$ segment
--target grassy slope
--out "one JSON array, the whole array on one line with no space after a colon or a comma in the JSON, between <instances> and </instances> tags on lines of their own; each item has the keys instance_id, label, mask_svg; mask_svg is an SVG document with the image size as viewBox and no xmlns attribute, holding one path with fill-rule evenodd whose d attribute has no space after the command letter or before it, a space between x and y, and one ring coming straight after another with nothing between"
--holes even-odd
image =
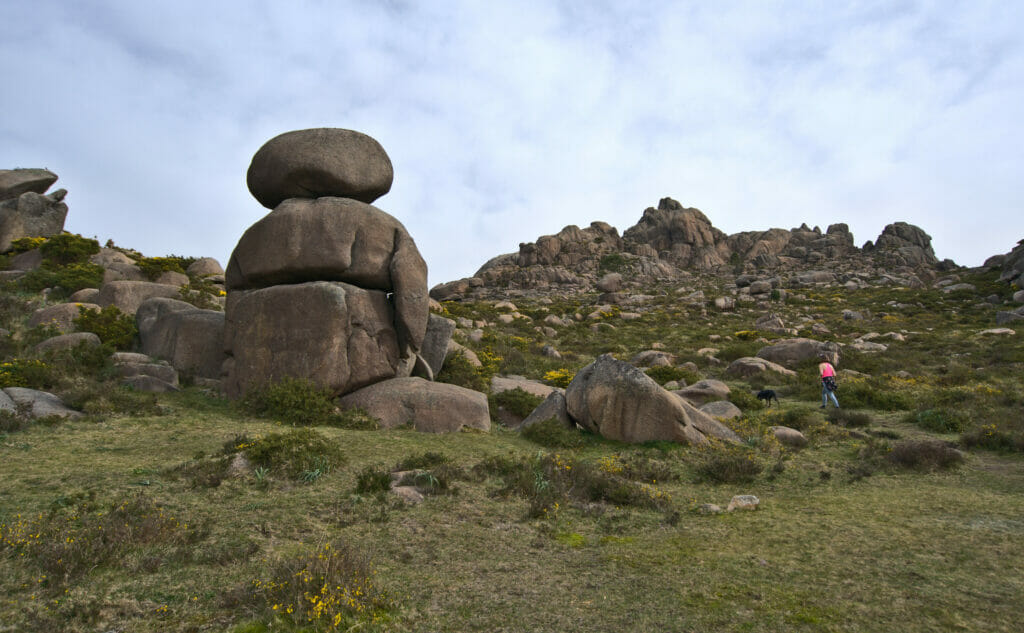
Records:
<instances>
[{"instance_id":1,"label":"grassy slope","mask_svg":"<svg viewBox=\"0 0 1024 633\"><path fill-rule=\"evenodd\" d=\"M141 492L161 504L164 512L207 532L187 548L160 542L134 547L67 583L43 576L38 565L9 549L0 553L0 631L47 630L264 630L272 620L266 605L237 598L253 580L264 576L268 559L293 557L324 541L351 543L371 555L383 583L400 605L390 621L363 628L405 631L671 630L1016 631L1024 585L1020 545L1024 528L1024 462L1021 455L972 450L964 467L938 472L883 470L864 478L854 476L863 442L834 427L818 431L809 450L781 453L784 470L741 484L697 483L691 466L702 457L698 450L591 443L576 456L587 461L618 454L651 456L671 466L681 477L653 485L671 495L677 513L593 504L563 509L555 518L529 520L524 499L496 497L497 479L459 479L456 492L409 508L395 499L353 494L357 473L367 465L391 465L411 455L440 450L468 468L491 455L529 457L544 449L505 430L437 436L402 430L386 432L318 429L341 444L347 463L308 485L271 476L265 487L250 473L212 488L196 486L169 470L202 454L208 457L239 432L265 436L282 427L239 415L220 402L193 391L160 397L164 416L110 416L50 426L38 425L0 437L0 522L55 511L58 518L69 514L79 500L92 495L98 508ZM854 368L879 374L910 367L921 382L906 388L916 401L959 394L947 404L986 411L979 422L1020 411L1020 338L983 341L972 333L985 326L983 310L966 301L954 311L944 304L895 316L923 333L919 341L893 347L887 361L853 355ZM577 353L562 364L576 368L600 351L616 351L626 357L660 339L681 355L708 344L708 335L749 328L755 312L702 319L666 301L666 309L589 339L580 325L561 332L560 349ZM778 307L788 321L809 312L844 336L865 323L843 323L836 313L847 307L879 306L888 290ZM515 326L494 332L488 344L527 373L541 374L555 365L536 356L531 327ZM733 494L756 494L762 502L758 512L703 516L694 509L704 502L725 505ZM911 437L934 435L902 422L903 413L871 410L873 428ZM784 412L813 403L814 392L794 381L782 384ZM950 371L952 353L968 354L966 375ZM777 419L757 412L746 422L758 429ZM763 446L756 456L768 467L781 456ZM974 375L982 375L1002 396L979 391ZM931 291L913 295L923 301L946 302ZM703 373L717 376L721 369L698 359Z\"/></svg>"}]
</instances>

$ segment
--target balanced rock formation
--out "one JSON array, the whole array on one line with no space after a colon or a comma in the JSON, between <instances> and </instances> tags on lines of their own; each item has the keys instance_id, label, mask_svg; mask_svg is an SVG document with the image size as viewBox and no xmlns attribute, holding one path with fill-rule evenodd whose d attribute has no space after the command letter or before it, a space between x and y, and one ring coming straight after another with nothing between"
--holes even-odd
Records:
<instances>
[{"instance_id":1,"label":"balanced rock formation","mask_svg":"<svg viewBox=\"0 0 1024 633\"><path fill-rule=\"evenodd\" d=\"M317 198L330 196L348 198L369 203L389 192L393 179L393 167L388 155L376 140L364 134L351 130L331 128L319 128L284 133L270 140L259 149L253 158L247 174L247 183L251 193L265 207L274 209L287 198Z\"/></svg>"},{"instance_id":2,"label":"balanced rock formation","mask_svg":"<svg viewBox=\"0 0 1024 633\"><path fill-rule=\"evenodd\" d=\"M385 151L372 138L348 130L312 129L286 133L266 143L254 157L248 173L249 188L261 203L274 209L245 231L226 267L225 392L235 398L251 388L287 377L309 379L338 396L390 378L433 374L420 355L428 323L427 269L414 241L398 220L368 203L389 190L393 172Z\"/></svg>"}]
</instances>

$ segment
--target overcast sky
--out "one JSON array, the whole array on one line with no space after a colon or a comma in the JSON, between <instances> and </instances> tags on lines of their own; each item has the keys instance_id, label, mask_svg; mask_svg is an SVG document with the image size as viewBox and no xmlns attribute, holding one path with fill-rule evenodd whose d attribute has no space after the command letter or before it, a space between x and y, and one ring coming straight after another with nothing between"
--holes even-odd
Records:
<instances>
[{"instance_id":1,"label":"overcast sky","mask_svg":"<svg viewBox=\"0 0 1024 633\"><path fill-rule=\"evenodd\" d=\"M352 128L377 138L396 168L392 191L374 204L405 224L429 265L431 285L473 274L486 260L569 225L604 220L624 232L665 195L702 210L725 233L847 222L858 244L875 239L885 225L902 219L929 232L937 255L969 266L1010 250L1024 234L1024 2L624 2L576 0L230 2L225 0L151 2L0 0L0 168L47 167L58 174L70 209L65 229L154 255L212 256L225 264L241 233L266 212L247 191L244 177L252 155L264 142L285 131L315 127Z\"/></svg>"}]
</instances>

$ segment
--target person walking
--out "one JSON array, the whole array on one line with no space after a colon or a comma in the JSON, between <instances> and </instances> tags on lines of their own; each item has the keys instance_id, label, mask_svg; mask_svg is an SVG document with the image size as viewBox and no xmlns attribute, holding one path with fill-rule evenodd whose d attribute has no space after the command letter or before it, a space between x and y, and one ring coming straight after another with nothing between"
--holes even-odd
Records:
<instances>
[{"instance_id":1,"label":"person walking","mask_svg":"<svg viewBox=\"0 0 1024 633\"><path fill-rule=\"evenodd\" d=\"M829 361L827 355L823 353L819 355L821 361L819 365L819 371L822 387L822 404L820 408L825 409L828 403L829 396L837 410L839 406L835 393L837 387L835 379L835 369Z\"/></svg>"}]
</instances>

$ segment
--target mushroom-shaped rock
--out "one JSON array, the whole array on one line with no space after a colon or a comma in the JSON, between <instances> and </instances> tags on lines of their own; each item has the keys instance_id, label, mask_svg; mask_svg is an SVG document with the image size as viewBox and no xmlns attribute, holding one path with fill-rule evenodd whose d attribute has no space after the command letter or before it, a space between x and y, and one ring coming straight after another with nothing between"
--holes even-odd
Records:
<instances>
[{"instance_id":1,"label":"mushroom-shaped rock","mask_svg":"<svg viewBox=\"0 0 1024 633\"><path fill-rule=\"evenodd\" d=\"M225 393L232 398L241 396L250 388L288 378L307 379L337 395L350 392L375 382L395 377L400 367L398 341L393 324L393 309L384 291L364 289L340 282L312 282L229 293L226 309L224 347L229 356L225 364Z\"/></svg>"},{"instance_id":2,"label":"mushroom-shaped rock","mask_svg":"<svg viewBox=\"0 0 1024 633\"><path fill-rule=\"evenodd\" d=\"M263 206L272 209L288 198L315 198L331 196L350 198L369 203L389 192L393 179L393 169L391 161L381 145L372 137L352 130L333 128L315 128L284 133L266 142L254 155L247 174L248 189Z\"/></svg>"},{"instance_id":3,"label":"mushroom-shaped rock","mask_svg":"<svg viewBox=\"0 0 1024 633\"><path fill-rule=\"evenodd\" d=\"M627 363L618 360L606 353L578 372L566 390L565 395L567 411L570 417L581 426L606 438L628 442L641 442L655 440L664 440L700 445L708 441L691 421L690 416L680 401L640 370Z\"/></svg>"},{"instance_id":4,"label":"mushroom-shaped rock","mask_svg":"<svg viewBox=\"0 0 1024 633\"><path fill-rule=\"evenodd\" d=\"M351 393L340 399L339 404L345 408L360 407L381 421L382 427L390 429L410 423L417 431L437 433L458 431L464 426L486 431L490 429L490 420L486 395L482 393L451 384L431 382L417 377L408 377L385 380Z\"/></svg>"},{"instance_id":5,"label":"mushroom-shaped rock","mask_svg":"<svg viewBox=\"0 0 1024 633\"><path fill-rule=\"evenodd\" d=\"M427 267L412 238L398 220L373 206L354 200L339 198L322 198L315 200L292 199L286 201L245 231L233 252L226 271L226 285L230 291L318 281L337 281L368 289L374 289L393 293L395 324L402 350L408 345L415 352L421 348L428 318Z\"/></svg>"}]
</instances>

